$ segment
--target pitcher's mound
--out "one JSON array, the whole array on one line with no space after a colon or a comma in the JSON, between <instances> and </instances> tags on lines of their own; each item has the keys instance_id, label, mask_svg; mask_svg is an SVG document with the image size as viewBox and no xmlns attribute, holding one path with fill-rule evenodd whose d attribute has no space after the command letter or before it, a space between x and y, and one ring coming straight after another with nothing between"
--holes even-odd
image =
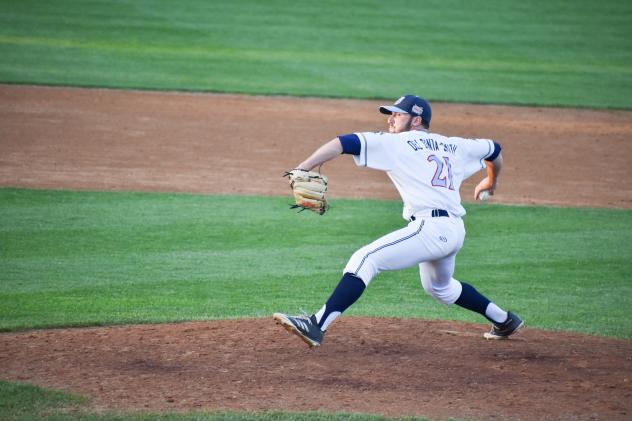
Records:
<instances>
[{"instance_id":1,"label":"pitcher's mound","mask_svg":"<svg viewBox=\"0 0 632 421\"><path fill-rule=\"evenodd\" d=\"M373 413L391 416L414 415L436 418L499 419L525 420L544 419L629 419L632 414L632 341L526 328L510 340L489 341L482 338L486 325L439 321L344 317L334 323L321 348L312 349L270 319L231 320L173 324L31 331L0 335L0 363L2 377L89 395L95 409L169 411L210 410L264 411L269 410Z\"/></svg>"}]
</instances>

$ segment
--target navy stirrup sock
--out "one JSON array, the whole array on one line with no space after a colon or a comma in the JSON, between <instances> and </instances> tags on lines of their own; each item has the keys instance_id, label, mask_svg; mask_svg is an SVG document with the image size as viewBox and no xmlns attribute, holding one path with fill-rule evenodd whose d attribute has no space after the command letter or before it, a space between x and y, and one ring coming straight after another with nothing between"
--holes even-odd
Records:
<instances>
[{"instance_id":1,"label":"navy stirrup sock","mask_svg":"<svg viewBox=\"0 0 632 421\"><path fill-rule=\"evenodd\" d=\"M491 301L481 294L472 286L464 282L460 281L462 285L462 290L461 294L455 303L461 307L478 313L482 315L492 322L496 323L486 315L486 310L488 306Z\"/></svg>"},{"instance_id":2,"label":"navy stirrup sock","mask_svg":"<svg viewBox=\"0 0 632 421\"><path fill-rule=\"evenodd\" d=\"M330 314L335 312L342 313L360 298L366 287L362 279L350 273L345 273L325 305L325 311L318 323L321 328Z\"/></svg>"}]
</instances>

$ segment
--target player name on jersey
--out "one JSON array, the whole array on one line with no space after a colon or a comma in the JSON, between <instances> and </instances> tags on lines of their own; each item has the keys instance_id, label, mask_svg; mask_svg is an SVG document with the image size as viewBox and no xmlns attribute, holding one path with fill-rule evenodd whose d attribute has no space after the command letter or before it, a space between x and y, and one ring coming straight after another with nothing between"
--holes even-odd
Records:
<instances>
[{"instance_id":1,"label":"player name on jersey","mask_svg":"<svg viewBox=\"0 0 632 421\"><path fill-rule=\"evenodd\" d=\"M449 143L438 142L434 139L430 138L422 138L406 141L412 149L416 151L419 150L427 150L438 151L442 150L447 153L455 154L457 149L456 145Z\"/></svg>"}]
</instances>

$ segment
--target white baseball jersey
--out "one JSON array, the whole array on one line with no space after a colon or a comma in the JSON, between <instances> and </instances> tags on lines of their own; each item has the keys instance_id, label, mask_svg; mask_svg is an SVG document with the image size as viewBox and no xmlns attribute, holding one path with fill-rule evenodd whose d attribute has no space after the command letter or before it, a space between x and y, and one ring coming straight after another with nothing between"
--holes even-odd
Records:
<instances>
[{"instance_id":1,"label":"white baseball jersey","mask_svg":"<svg viewBox=\"0 0 632 421\"><path fill-rule=\"evenodd\" d=\"M485 167L483 160L493 155L495 150L494 142L486 139L468 139L456 137L446 137L439 134L420 131L410 131L399 133L366 132L355 133L361 144L360 153L353 156L357 165L385 171L393 182L404 202L403 218L407 220L413 215L435 209L444 209L454 216L461 217L466 213L461 203L459 188L464 180Z\"/></svg>"}]
</instances>

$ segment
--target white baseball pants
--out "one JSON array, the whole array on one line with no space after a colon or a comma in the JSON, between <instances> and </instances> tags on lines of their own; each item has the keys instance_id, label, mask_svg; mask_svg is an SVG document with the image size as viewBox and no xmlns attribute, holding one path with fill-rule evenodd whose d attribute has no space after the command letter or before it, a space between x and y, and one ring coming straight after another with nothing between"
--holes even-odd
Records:
<instances>
[{"instance_id":1,"label":"white baseball pants","mask_svg":"<svg viewBox=\"0 0 632 421\"><path fill-rule=\"evenodd\" d=\"M367 286L379 272L404 269L419 264L421 282L425 291L439 301L446 304L452 304L459 298L462 288L461 284L453 278L456 256L463 244L465 236L465 231L462 219L457 217L421 217L409 223L406 227L390 233L363 247L354 253L344 268L344 272L349 272L360 278Z\"/></svg>"}]
</instances>

